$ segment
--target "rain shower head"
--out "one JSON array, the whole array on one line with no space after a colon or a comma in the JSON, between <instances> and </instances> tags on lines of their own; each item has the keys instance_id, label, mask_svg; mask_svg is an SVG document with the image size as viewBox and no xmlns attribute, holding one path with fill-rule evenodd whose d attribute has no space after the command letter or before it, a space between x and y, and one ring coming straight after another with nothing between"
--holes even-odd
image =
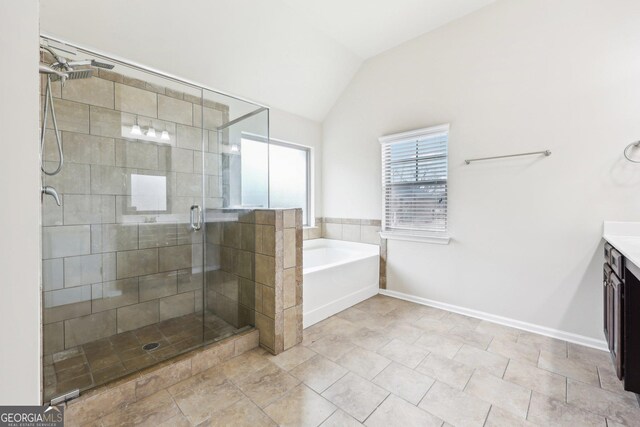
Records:
<instances>
[{"instance_id":1,"label":"rain shower head","mask_svg":"<svg viewBox=\"0 0 640 427\"><path fill-rule=\"evenodd\" d=\"M112 64L105 63L94 60L91 60L91 66L110 70L114 68L114 65Z\"/></svg>"},{"instance_id":2,"label":"rain shower head","mask_svg":"<svg viewBox=\"0 0 640 427\"><path fill-rule=\"evenodd\" d=\"M67 75L66 79L71 80L84 79L92 77L93 73L93 69L80 69L76 70L66 71L65 74ZM51 77L51 81L57 81L61 79L60 75L54 74Z\"/></svg>"}]
</instances>

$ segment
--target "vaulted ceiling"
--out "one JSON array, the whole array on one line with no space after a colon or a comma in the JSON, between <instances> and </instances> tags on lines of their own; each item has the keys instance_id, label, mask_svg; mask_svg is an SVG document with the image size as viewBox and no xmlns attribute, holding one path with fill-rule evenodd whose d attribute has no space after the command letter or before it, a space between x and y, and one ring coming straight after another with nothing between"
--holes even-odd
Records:
<instances>
[{"instance_id":1,"label":"vaulted ceiling","mask_svg":"<svg viewBox=\"0 0 640 427\"><path fill-rule=\"evenodd\" d=\"M81 45L111 53L212 87L321 122L364 60L454 20L490 3L495 0L182 0L41 0L41 31Z\"/></svg>"}]
</instances>

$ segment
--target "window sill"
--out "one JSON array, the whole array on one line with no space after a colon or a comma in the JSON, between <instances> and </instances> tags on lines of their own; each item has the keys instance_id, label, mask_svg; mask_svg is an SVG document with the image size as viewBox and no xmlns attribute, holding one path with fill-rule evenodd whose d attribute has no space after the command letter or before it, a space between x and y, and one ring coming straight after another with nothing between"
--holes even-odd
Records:
<instances>
[{"instance_id":1,"label":"window sill","mask_svg":"<svg viewBox=\"0 0 640 427\"><path fill-rule=\"evenodd\" d=\"M402 234L390 232L380 232L380 237L384 239L393 240L409 241L434 244L448 245L450 241L450 236L426 236L406 234Z\"/></svg>"}]
</instances>

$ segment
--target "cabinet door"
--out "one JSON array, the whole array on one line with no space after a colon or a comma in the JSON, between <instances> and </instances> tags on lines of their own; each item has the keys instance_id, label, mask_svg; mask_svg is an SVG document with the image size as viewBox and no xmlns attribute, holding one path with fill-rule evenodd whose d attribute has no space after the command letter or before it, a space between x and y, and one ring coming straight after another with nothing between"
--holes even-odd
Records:
<instances>
[{"instance_id":1,"label":"cabinet door","mask_svg":"<svg viewBox=\"0 0 640 427\"><path fill-rule=\"evenodd\" d=\"M609 283L611 272L611 268L606 262L603 267L603 329L605 338L609 344L609 302Z\"/></svg>"}]
</instances>

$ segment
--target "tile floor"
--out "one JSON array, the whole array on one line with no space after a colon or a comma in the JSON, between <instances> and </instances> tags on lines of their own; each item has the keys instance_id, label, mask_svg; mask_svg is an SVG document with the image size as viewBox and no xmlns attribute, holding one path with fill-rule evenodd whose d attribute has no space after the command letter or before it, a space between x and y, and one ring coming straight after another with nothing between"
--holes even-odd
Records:
<instances>
[{"instance_id":1,"label":"tile floor","mask_svg":"<svg viewBox=\"0 0 640 427\"><path fill-rule=\"evenodd\" d=\"M95 425L238 426L286 425L297 426L425 426L542 426L555 425L578 426L640 426L640 409L634 395L624 391L615 377L608 353L460 315L383 296L376 296L305 330L303 343L277 356L255 349L183 381L97 420Z\"/></svg>"},{"instance_id":2,"label":"tile floor","mask_svg":"<svg viewBox=\"0 0 640 427\"><path fill-rule=\"evenodd\" d=\"M192 314L166 320L159 323L91 342L59 352L44 357L43 367L44 371L44 402L48 401L53 397L78 389L83 390L94 387L170 358L201 345L203 341L212 342L228 337L240 331L213 314L208 313L204 322L201 314ZM156 341L161 346L151 351L142 350L142 345Z\"/></svg>"}]
</instances>

